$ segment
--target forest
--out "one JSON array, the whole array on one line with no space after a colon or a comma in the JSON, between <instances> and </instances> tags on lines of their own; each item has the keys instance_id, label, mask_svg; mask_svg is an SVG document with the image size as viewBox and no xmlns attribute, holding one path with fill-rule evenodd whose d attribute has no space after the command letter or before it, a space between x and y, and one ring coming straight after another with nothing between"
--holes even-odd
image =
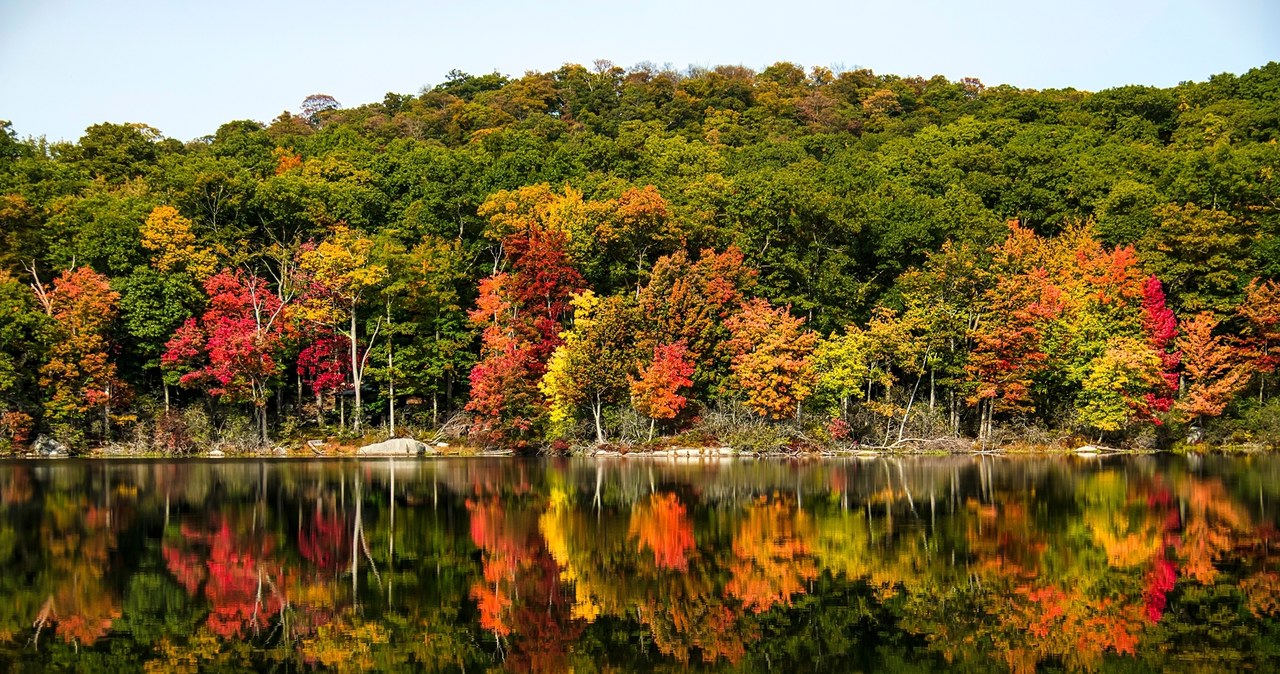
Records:
<instances>
[{"instance_id":1,"label":"forest","mask_svg":"<svg viewBox=\"0 0 1280 674\"><path fill-rule=\"evenodd\" d=\"M777 63L758 72L741 66L673 69L597 62L515 77L450 72L442 84L351 108L319 93L268 123L230 120L208 136L182 143L143 123L96 123L75 144L30 137L0 121L0 450L23 451L42 435L81 452L101 447L176 455L215 446L244 451L322 437L358 439L405 435L535 452L721 443L758 453L859 446L959 448L1094 442L1117 447L1280 446L1280 404L1275 395L1280 342L1280 63L1167 88L1133 85L1100 91L1040 90Z\"/></svg>"}]
</instances>

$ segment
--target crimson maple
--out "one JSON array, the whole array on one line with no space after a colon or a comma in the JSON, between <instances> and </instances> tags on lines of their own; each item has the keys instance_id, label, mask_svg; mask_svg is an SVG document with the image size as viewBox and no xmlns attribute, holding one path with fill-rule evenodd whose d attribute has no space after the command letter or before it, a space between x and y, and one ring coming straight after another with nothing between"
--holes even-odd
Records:
<instances>
[{"instance_id":1,"label":"crimson maple","mask_svg":"<svg viewBox=\"0 0 1280 674\"><path fill-rule=\"evenodd\" d=\"M1181 361L1181 354L1172 348L1178 333L1177 321L1173 311L1166 304L1166 297L1160 282L1153 274L1147 280L1143 288L1143 324L1149 346L1158 354L1161 360L1161 377L1165 384L1164 390L1158 393L1148 394L1148 404L1156 411L1167 412L1170 408L1179 383L1178 367Z\"/></svg>"},{"instance_id":2,"label":"crimson maple","mask_svg":"<svg viewBox=\"0 0 1280 674\"><path fill-rule=\"evenodd\" d=\"M585 286L584 280L567 258L565 234L532 224L504 237L503 246L512 271L496 273L481 281L477 307L469 314L473 325L481 328L481 357L470 373L471 397L466 409L474 414L472 432L480 441L523 446L527 444L535 427L545 415L546 406L537 387L551 355L563 341L560 337L573 295Z\"/></svg>"},{"instance_id":3,"label":"crimson maple","mask_svg":"<svg viewBox=\"0 0 1280 674\"><path fill-rule=\"evenodd\" d=\"M227 402L252 404L257 418L261 442L267 442L266 407L271 381L284 369L281 362L284 301L269 290L265 280L255 275L225 270L207 279L205 284L210 306L200 319L189 318L166 345L166 351L162 356L162 367L180 374L179 383L184 387L198 389Z\"/></svg>"}]
</instances>

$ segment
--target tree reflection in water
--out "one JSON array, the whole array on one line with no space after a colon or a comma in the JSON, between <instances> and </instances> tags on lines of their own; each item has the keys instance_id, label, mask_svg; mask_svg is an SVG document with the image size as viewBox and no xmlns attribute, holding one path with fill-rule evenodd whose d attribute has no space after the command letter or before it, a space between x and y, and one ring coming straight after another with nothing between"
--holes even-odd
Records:
<instances>
[{"instance_id":1,"label":"tree reflection in water","mask_svg":"<svg viewBox=\"0 0 1280 674\"><path fill-rule=\"evenodd\" d=\"M558 671L697 669L767 670L1106 670L1275 669L1279 656L1280 564L1275 527L1280 461L1268 458L1187 460L1170 456L1105 460L950 458L816 462L459 459L414 461L12 462L0 464L0 550L4 602L0 602L0 657L20 669L51 667L129 671L290 668Z\"/></svg>"}]
</instances>

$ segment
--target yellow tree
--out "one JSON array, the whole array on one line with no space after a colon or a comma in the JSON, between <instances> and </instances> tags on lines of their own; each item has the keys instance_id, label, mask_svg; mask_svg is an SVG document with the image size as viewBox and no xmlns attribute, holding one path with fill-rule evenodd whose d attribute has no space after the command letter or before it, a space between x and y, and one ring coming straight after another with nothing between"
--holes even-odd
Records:
<instances>
[{"instance_id":1,"label":"yellow tree","mask_svg":"<svg viewBox=\"0 0 1280 674\"><path fill-rule=\"evenodd\" d=\"M369 354L381 328L380 317L362 352L359 337L359 312L370 290L382 284L387 275L386 266L371 262L374 241L342 224L333 229L329 238L317 244L306 246L300 254L298 264L302 277L302 290L299 314L303 320L330 326L339 331L346 330L350 351L350 373L355 399L352 427L358 433L362 426L362 407L361 387Z\"/></svg>"},{"instance_id":2,"label":"yellow tree","mask_svg":"<svg viewBox=\"0 0 1280 674\"><path fill-rule=\"evenodd\" d=\"M216 255L207 248L196 245L196 238L192 231L192 223L171 206L158 206L151 212L141 228L142 246L152 252L153 265L158 271L168 273L185 271L197 281L202 282L214 274L218 264Z\"/></svg>"},{"instance_id":3,"label":"yellow tree","mask_svg":"<svg viewBox=\"0 0 1280 674\"><path fill-rule=\"evenodd\" d=\"M561 334L563 342L552 354L539 388L550 402L552 422L558 424L572 420L578 407L587 406L593 416L597 443L605 443L606 437L603 422L604 407L621 399L627 391L634 349L630 327L634 324L634 312L623 297L615 296L601 299L589 290L574 296L572 302L575 312L573 328Z\"/></svg>"}]
</instances>

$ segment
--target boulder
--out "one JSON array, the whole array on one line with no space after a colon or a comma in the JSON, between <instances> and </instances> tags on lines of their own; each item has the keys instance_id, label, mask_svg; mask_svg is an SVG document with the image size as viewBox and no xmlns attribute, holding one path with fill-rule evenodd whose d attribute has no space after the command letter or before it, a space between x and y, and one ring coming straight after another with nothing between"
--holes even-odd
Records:
<instances>
[{"instance_id":1,"label":"boulder","mask_svg":"<svg viewBox=\"0 0 1280 674\"><path fill-rule=\"evenodd\" d=\"M67 447L61 443L44 435L40 435L32 445L32 449L35 454L42 457L55 458L69 456L69 451Z\"/></svg>"},{"instance_id":2,"label":"boulder","mask_svg":"<svg viewBox=\"0 0 1280 674\"><path fill-rule=\"evenodd\" d=\"M225 452L218 449L214 449L207 452L205 456L209 458L221 458L225 457Z\"/></svg>"},{"instance_id":3,"label":"boulder","mask_svg":"<svg viewBox=\"0 0 1280 674\"><path fill-rule=\"evenodd\" d=\"M360 447L355 454L360 457L415 457L434 451L425 444L410 438L394 438L386 441Z\"/></svg>"}]
</instances>

